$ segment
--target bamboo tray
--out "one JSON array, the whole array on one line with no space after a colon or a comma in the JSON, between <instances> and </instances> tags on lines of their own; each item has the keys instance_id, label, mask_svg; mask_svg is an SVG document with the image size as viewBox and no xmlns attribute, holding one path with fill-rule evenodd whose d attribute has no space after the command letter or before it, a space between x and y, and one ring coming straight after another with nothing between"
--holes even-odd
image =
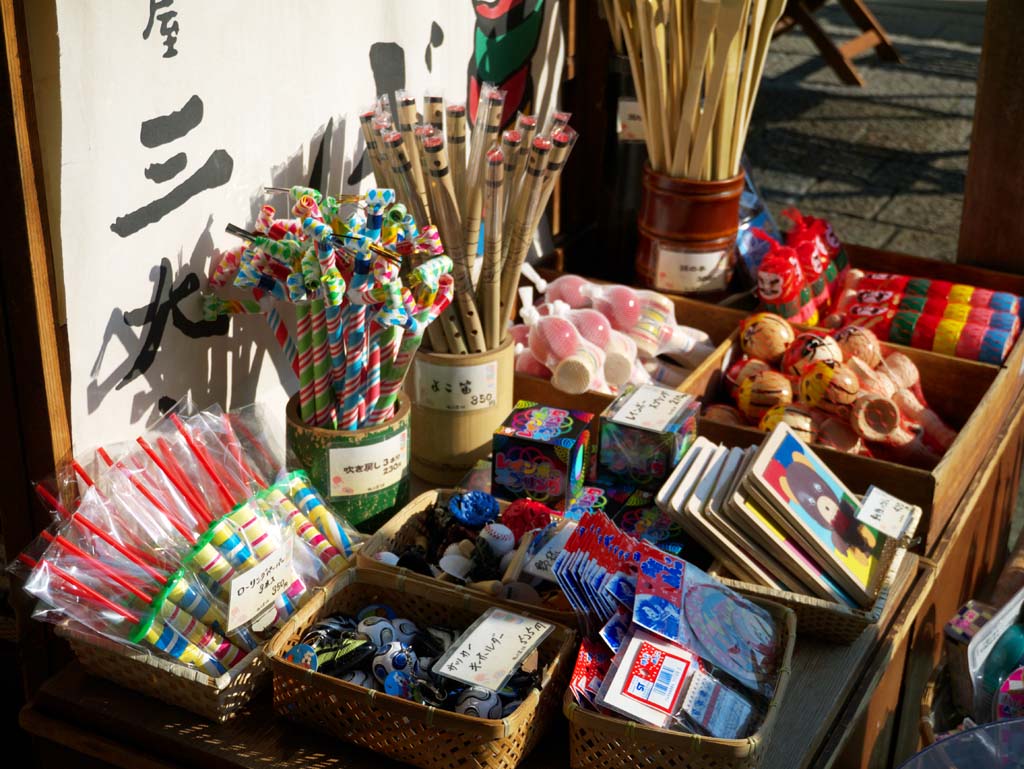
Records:
<instances>
[{"instance_id":1,"label":"bamboo tray","mask_svg":"<svg viewBox=\"0 0 1024 769\"><path fill-rule=\"evenodd\" d=\"M270 680L270 670L261 646L252 651L237 665L217 678L164 658L114 642L73 623L57 625L57 633L68 640L79 661L91 673L170 704L181 707L213 721L223 722L231 718L253 698Z\"/></svg>"},{"instance_id":2,"label":"bamboo tray","mask_svg":"<svg viewBox=\"0 0 1024 769\"><path fill-rule=\"evenodd\" d=\"M539 647L542 673L541 690L533 690L511 716L498 720L477 718L442 710L367 689L296 665L283 656L315 621L338 611L354 612L370 603L385 602L414 622L469 627L492 603L467 591L452 591L439 582L407 580L403 574L352 568L334 578L291 618L266 647L274 677L274 707L280 715L390 757L428 769L514 769L553 722L576 655L577 643L575 631L560 625Z\"/></svg>"},{"instance_id":3,"label":"bamboo tray","mask_svg":"<svg viewBox=\"0 0 1024 769\"><path fill-rule=\"evenodd\" d=\"M431 490L415 498L366 541L356 557L356 563L361 568L400 574L411 580L443 585L450 589L467 592L472 595L485 597L495 603L506 605L517 611L531 613L571 627L577 627L577 617L570 608L564 610L542 605L538 606L510 600L498 600L484 592L424 576L411 571L382 563L373 557L378 553L403 549L413 543L416 537L424 531L423 523L428 510L434 506L442 493L455 493L454 490ZM510 503L498 500L502 511Z\"/></svg>"},{"instance_id":4,"label":"bamboo tray","mask_svg":"<svg viewBox=\"0 0 1024 769\"><path fill-rule=\"evenodd\" d=\"M709 572L726 585L749 598L776 602L790 609L795 613L802 637L806 636L837 644L848 645L857 641L866 629L878 624L889 602L891 593L899 593L899 588L907 581L912 579L916 564L916 558L908 558L905 550L901 548L896 554L873 605L868 609L853 608L846 605L828 601L812 596L755 585L726 576L713 565Z\"/></svg>"},{"instance_id":5,"label":"bamboo tray","mask_svg":"<svg viewBox=\"0 0 1024 769\"><path fill-rule=\"evenodd\" d=\"M605 715L579 707L568 690L563 700L563 710L570 723L570 766L574 769L633 769L639 767L678 769L754 769L758 764L774 727L791 672L797 622L795 614L791 610L770 601L754 600L767 609L784 629L784 651L774 696L760 726L754 734L744 739L722 739L677 732L641 724L619 717Z\"/></svg>"}]
</instances>

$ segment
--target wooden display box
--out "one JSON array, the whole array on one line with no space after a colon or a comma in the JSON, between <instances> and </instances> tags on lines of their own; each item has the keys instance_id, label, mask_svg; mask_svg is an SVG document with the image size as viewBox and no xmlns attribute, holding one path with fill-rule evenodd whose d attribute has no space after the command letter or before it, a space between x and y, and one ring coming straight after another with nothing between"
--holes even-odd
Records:
<instances>
[{"instance_id":1,"label":"wooden display box","mask_svg":"<svg viewBox=\"0 0 1024 769\"><path fill-rule=\"evenodd\" d=\"M1024 344L1019 340L1002 366L983 364L897 345L885 346L906 353L920 368L924 392L931 408L960 432L957 439L940 463L931 472L885 461L853 456L819 447L821 455L855 493L862 493L873 483L923 508L924 516L919 531L925 555L930 553L971 480L1006 414L1024 385ZM1024 295L1024 276L1007 274L967 265L943 262L853 245L845 245L852 267L871 272L888 272L962 283ZM675 304L677 322L706 331L719 348L677 389L704 397L717 391L724 359L732 350L738 325L749 313L680 296L669 295ZM548 381L516 374L514 396L564 408L582 408L599 415L614 397L592 391L576 397L559 392ZM762 433L754 429L724 425L701 419L699 431L711 439L731 445L752 445L760 441ZM729 401L723 396L708 400Z\"/></svg>"},{"instance_id":2,"label":"wooden display box","mask_svg":"<svg viewBox=\"0 0 1024 769\"><path fill-rule=\"evenodd\" d=\"M730 338L740 322L749 313L707 303L681 296L670 295L676 310L676 319L679 324L692 327L706 332L714 344L719 345ZM514 400L524 399L559 408L583 410L599 415L614 400L614 396L592 391L579 395L570 395L555 388L548 380L516 373L514 380Z\"/></svg>"}]
</instances>

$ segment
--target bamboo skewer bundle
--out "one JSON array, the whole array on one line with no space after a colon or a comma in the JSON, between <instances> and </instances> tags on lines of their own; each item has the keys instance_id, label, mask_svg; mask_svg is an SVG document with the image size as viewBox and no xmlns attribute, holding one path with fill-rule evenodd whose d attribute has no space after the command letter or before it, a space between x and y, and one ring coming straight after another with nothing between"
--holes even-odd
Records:
<instances>
[{"instance_id":1,"label":"bamboo skewer bundle","mask_svg":"<svg viewBox=\"0 0 1024 769\"><path fill-rule=\"evenodd\" d=\"M505 94L487 83L480 92L475 126L467 139L467 110L463 104L445 105L441 97L431 95L424 98L422 120L417 117L415 99L399 91L395 128L387 115L388 99L381 96L377 111L361 116L360 123L373 171L387 180L418 223L434 225L453 263L454 301L427 331L433 352L459 354L479 353L496 349L506 340L521 272L537 227L578 134L568 126L571 114L555 111L546 122L545 134L539 134L537 117L520 114L515 127L501 133ZM483 257L478 285L473 284L473 267L483 240Z\"/></svg>"},{"instance_id":2,"label":"bamboo skewer bundle","mask_svg":"<svg viewBox=\"0 0 1024 769\"><path fill-rule=\"evenodd\" d=\"M648 153L652 170L672 176L700 180L723 180L739 174L741 158L774 27L785 7L785 0L603 0L602 11L609 23L617 50L620 44L629 57L639 109L644 121Z\"/></svg>"}]
</instances>

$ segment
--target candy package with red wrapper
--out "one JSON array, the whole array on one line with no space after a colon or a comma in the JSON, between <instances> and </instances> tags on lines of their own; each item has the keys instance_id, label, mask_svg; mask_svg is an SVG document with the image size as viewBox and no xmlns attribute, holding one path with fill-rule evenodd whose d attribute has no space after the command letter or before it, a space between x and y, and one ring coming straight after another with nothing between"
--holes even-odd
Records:
<instances>
[{"instance_id":1,"label":"candy package with red wrapper","mask_svg":"<svg viewBox=\"0 0 1024 769\"><path fill-rule=\"evenodd\" d=\"M762 308L781 316L793 322L814 325L818 320L818 305L801 265L796 249L780 244L762 231L754 230L756 236L769 243L769 250L762 260L757 278L757 294Z\"/></svg>"},{"instance_id":2,"label":"candy package with red wrapper","mask_svg":"<svg viewBox=\"0 0 1024 769\"><path fill-rule=\"evenodd\" d=\"M802 244L810 244L816 254L820 257L824 264L823 276L830 293L834 294L842 282L849 267L848 257L830 224L824 219L804 215L795 208L784 210L782 214L793 222L793 226L786 236L786 245L799 250Z\"/></svg>"}]
</instances>

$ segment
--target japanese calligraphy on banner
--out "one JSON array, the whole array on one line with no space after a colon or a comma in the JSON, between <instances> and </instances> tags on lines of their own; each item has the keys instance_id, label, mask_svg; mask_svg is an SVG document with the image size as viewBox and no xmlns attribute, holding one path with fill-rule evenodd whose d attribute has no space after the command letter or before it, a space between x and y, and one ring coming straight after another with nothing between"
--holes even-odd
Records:
<instances>
[{"instance_id":1,"label":"japanese calligraphy on banner","mask_svg":"<svg viewBox=\"0 0 1024 769\"><path fill-rule=\"evenodd\" d=\"M503 687L524 661L555 628L551 623L491 607L456 641L453 647L436 661L432 670L444 676L467 684L497 691Z\"/></svg>"},{"instance_id":2,"label":"japanese calligraphy on banner","mask_svg":"<svg viewBox=\"0 0 1024 769\"><path fill-rule=\"evenodd\" d=\"M262 203L286 210L287 201L262 188L308 183L315 165L324 190L332 194L373 186L357 118L377 94L404 88L419 97L429 90L459 101L479 92L479 79L496 80L509 92L509 108L547 113L555 104L564 51L557 0L427 0L298 4L284 0L110 0L98 3L55 0L59 44L60 148L42 147L48 178L59 178L59 196L50 190L48 204L58 225L70 350L73 439L79 448L126 439L177 399L189 394L199 406L218 401L228 407L260 400L283 426L284 403L298 383L263 316L204 317L201 299L212 265L238 241L223 231L228 222L250 227Z\"/></svg>"}]
</instances>

